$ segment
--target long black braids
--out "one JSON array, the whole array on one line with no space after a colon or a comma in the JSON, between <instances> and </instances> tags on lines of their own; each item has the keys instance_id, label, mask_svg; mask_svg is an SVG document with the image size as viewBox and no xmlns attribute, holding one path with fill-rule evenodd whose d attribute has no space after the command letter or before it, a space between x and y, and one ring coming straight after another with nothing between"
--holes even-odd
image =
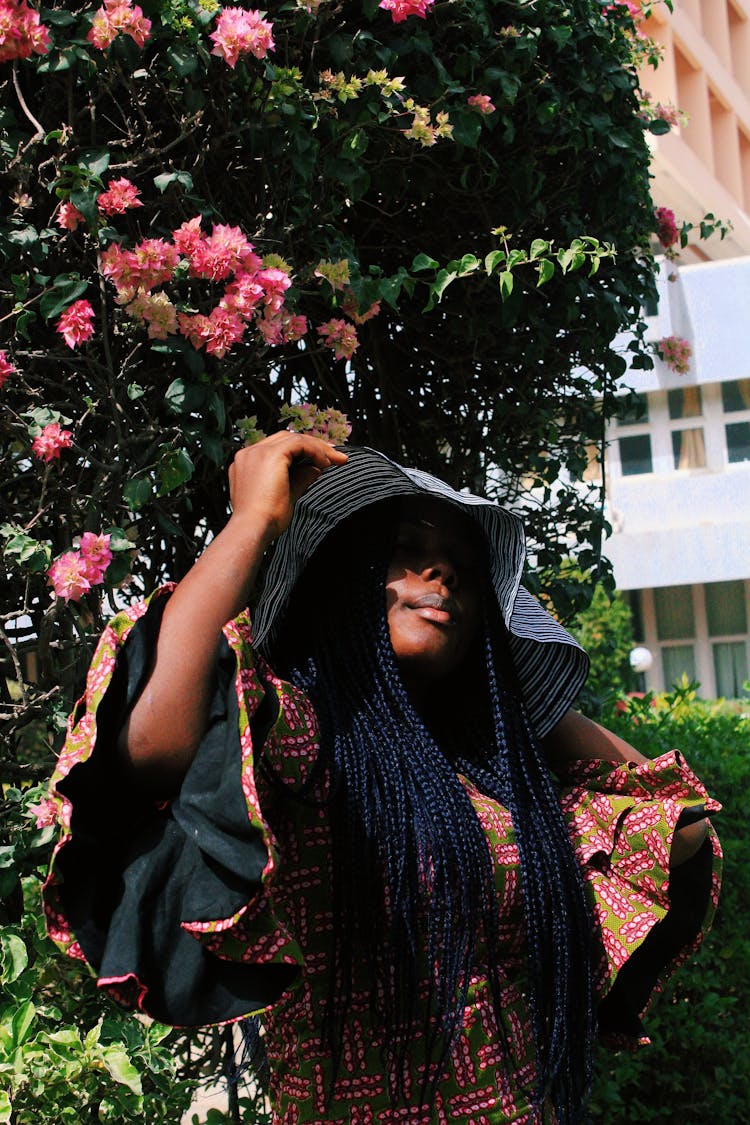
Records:
<instances>
[{"instance_id":1,"label":"long black braids","mask_svg":"<svg viewBox=\"0 0 750 1125\"><path fill-rule=\"evenodd\" d=\"M592 929L582 878L546 760L522 704L520 686L495 605L489 607L496 626L485 631L484 643L497 752L490 762L464 755L457 758L457 767L484 793L501 801L511 814L519 856L524 897L531 1014L538 1072L536 1106L540 1110L547 1092L560 1125L569 1125L585 1119L596 1038L595 1001L592 976Z\"/></svg>"},{"instance_id":2,"label":"long black braids","mask_svg":"<svg viewBox=\"0 0 750 1125\"><path fill-rule=\"evenodd\" d=\"M425 1036L424 1076L416 1101L430 1106L462 1024L479 933L486 942L488 979L506 1058L498 943L499 921L492 860L485 835L459 773L510 810L519 852L528 950L529 1003L537 1058L537 1086L529 1095L539 1115L548 1098L561 1125L584 1120L594 1038L590 964L590 927L580 874L544 757L523 710L504 629L493 597L487 597L483 651L479 653L485 687L468 755L458 727L453 747L439 744L408 698L391 646L385 609L385 577L395 529L393 516L375 521L370 507L366 534L357 535L350 526L323 554L322 565L308 569L304 601L314 589L321 605L321 579L331 586L335 560L346 559L345 596L335 599L336 612L306 632L304 653L297 640L285 673L311 696L321 727L320 769L332 777L331 803L333 936L324 1032L331 1052L334 1078L340 1062L344 1027L352 1005L355 962L373 984L370 1004L383 1031L384 1052L392 1100L415 1104L408 1082L410 1052L417 1033ZM476 703L456 698L458 716Z\"/></svg>"}]
</instances>

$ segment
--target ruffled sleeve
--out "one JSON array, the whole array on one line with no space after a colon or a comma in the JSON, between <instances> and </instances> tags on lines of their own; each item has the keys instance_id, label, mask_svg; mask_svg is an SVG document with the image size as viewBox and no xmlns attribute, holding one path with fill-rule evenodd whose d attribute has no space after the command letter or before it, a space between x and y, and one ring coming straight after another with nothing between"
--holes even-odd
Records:
<instances>
[{"instance_id":1,"label":"ruffled sleeve","mask_svg":"<svg viewBox=\"0 0 750 1125\"><path fill-rule=\"evenodd\" d=\"M273 1003L296 979L302 962L301 950L275 910L274 886L279 860L274 836L261 811L257 766L269 733L281 725L284 737L295 739L294 722L310 724L310 716L279 705L278 682L252 659L248 619L243 615L225 626L216 664L207 732L176 799L158 804L143 796L120 768L115 750L118 733L148 674L167 596L163 592L115 618L104 632L89 671L85 694L70 717L68 736L52 782L63 828L44 891L48 931L70 956L88 961L101 986L123 1003L177 1026L194 1026L235 1019Z\"/></svg>"},{"instance_id":2,"label":"ruffled sleeve","mask_svg":"<svg viewBox=\"0 0 750 1125\"><path fill-rule=\"evenodd\" d=\"M721 864L720 843L711 825L707 839L693 859L670 870L670 856L675 830L719 811L721 806L710 795L676 750L647 763L615 765L598 761L579 761L568 764L563 775L562 807L582 870L596 927L599 955L595 978L600 999L600 1033L615 1044L624 1040L648 1042L640 1022L655 988L698 947L712 920L718 899Z\"/></svg>"}]
</instances>

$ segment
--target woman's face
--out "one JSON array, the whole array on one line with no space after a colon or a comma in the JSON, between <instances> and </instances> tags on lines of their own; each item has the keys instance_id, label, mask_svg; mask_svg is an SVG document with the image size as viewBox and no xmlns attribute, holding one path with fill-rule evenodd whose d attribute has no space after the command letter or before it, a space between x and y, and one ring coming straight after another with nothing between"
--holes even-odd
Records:
<instances>
[{"instance_id":1,"label":"woman's face","mask_svg":"<svg viewBox=\"0 0 750 1125\"><path fill-rule=\"evenodd\" d=\"M485 561L478 530L471 519L449 504L428 497L410 498L404 502L395 547L386 578L387 616L392 647L408 688L427 686L447 677L461 665L478 634L481 615L481 587Z\"/></svg>"}]
</instances>

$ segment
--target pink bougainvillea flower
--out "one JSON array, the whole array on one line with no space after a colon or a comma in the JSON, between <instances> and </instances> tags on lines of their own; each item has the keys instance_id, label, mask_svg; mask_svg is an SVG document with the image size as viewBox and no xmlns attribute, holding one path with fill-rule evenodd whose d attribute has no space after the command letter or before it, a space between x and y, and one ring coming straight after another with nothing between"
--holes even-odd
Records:
<instances>
[{"instance_id":1,"label":"pink bougainvillea flower","mask_svg":"<svg viewBox=\"0 0 750 1125\"><path fill-rule=\"evenodd\" d=\"M173 241L180 254L189 258L203 238L203 233L201 227L201 216L196 216L192 219L185 222L177 229L172 234Z\"/></svg>"},{"instance_id":2,"label":"pink bougainvillea flower","mask_svg":"<svg viewBox=\"0 0 750 1125\"><path fill-rule=\"evenodd\" d=\"M323 339L323 343L334 351L335 359L350 359L359 345L356 328L342 319L333 318L317 327L317 332Z\"/></svg>"},{"instance_id":3,"label":"pink bougainvillea flower","mask_svg":"<svg viewBox=\"0 0 750 1125\"><path fill-rule=\"evenodd\" d=\"M657 353L664 363L673 371L678 374L686 374L690 368L690 360L693 354L691 344L685 339L678 336L670 336L662 339L657 343L656 348Z\"/></svg>"},{"instance_id":4,"label":"pink bougainvillea flower","mask_svg":"<svg viewBox=\"0 0 750 1125\"><path fill-rule=\"evenodd\" d=\"M109 47L119 34L128 34L142 49L149 36L152 22L145 17L141 7L132 4L131 0L105 0L104 5L95 14L86 39L98 49L103 50Z\"/></svg>"},{"instance_id":5,"label":"pink bougainvillea flower","mask_svg":"<svg viewBox=\"0 0 750 1125\"><path fill-rule=\"evenodd\" d=\"M390 12L394 23L398 23L413 15L423 19L426 18L427 9L434 3L434 0L380 0L378 7Z\"/></svg>"},{"instance_id":6,"label":"pink bougainvillea flower","mask_svg":"<svg viewBox=\"0 0 750 1125\"><path fill-rule=\"evenodd\" d=\"M298 314L282 314L282 342L287 343L297 342L305 335L308 329L307 319L304 315Z\"/></svg>"},{"instance_id":7,"label":"pink bougainvillea flower","mask_svg":"<svg viewBox=\"0 0 750 1125\"><path fill-rule=\"evenodd\" d=\"M85 576L92 585L102 582L106 571L112 559L112 552L110 546L111 535L107 534L98 535L92 532L85 532L81 537L79 549L79 554L83 563Z\"/></svg>"},{"instance_id":8,"label":"pink bougainvillea flower","mask_svg":"<svg viewBox=\"0 0 750 1125\"><path fill-rule=\"evenodd\" d=\"M259 271L255 277L264 289L264 300L266 307L274 311L279 311L283 304L285 291L291 286L291 279L285 271L277 267L271 267Z\"/></svg>"},{"instance_id":9,"label":"pink bougainvillea flower","mask_svg":"<svg viewBox=\"0 0 750 1125\"><path fill-rule=\"evenodd\" d=\"M61 428L58 422L47 424L32 442L32 450L39 459L48 462L60 458L60 451L64 448L69 448L72 444L72 432Z\"/></svg>"},{"instance_id":10,"label":"pink bougainvillea flower","mask_svg":"<svg viewBox=\"0 0 750 1125\"><path fill-rule=\"evenodd\" d=\"M342 308L346 315L358 325L363 324L379 314L381 306L379 301L375 302L364 312L359 312L359 302L353 290L347 289L342 300Z\"/></svg>"},{"instance_id":11,"label":"pink bougainvillea flower","mask_svg":"<svg viewBox=\"0 0 750 1125\"><path fill-rule=\"evenodd\" d=\"M260 11L235 7L221 9L215 29L209 36L214 43L212 54L223 58L232 69L242 55L251 54L260 59L264 58L269 50L273 50L275 45L272 35L273 26L271 22L264 20Z\"/></svg>"},{"instance_id":12,"label":"pink bougainvillea flower","mask_svg":"<svg viewBox=\"0 0 750 1125\"><path fill-rule=\"evenodd\" d=\"M179 312L178 317L179 332L188 339L195 349L201 349L205 344L211 330L208 317L202 314L191 315Z\"/></svg>"},{"instance_id":13,"label":"pink bougainvillea flower","mask_svg":"<svg viewBox=\"0 0 750 1125\"><path fill-rule=\"evenodd\" d=\"M11 374L15 373L16 369L13 364L8 361L6 353L4 350L0 350L0 389L1 389Z\"/></svg>"},{"instance_id":14,"label":"pink bougainvillea flower","mask_svg":"<svg viewBox=\"0 0 750 1125\"><path fill-rule=\"evenodd\" d=\"M272 346L282 343L283 324L281 314L267 307L263 316L258 319L255 326L267 345Z\"/></svg>"},{"instance_id":15,"label":"pink bougainvillea flower","mask_svg":"<svg viewBox=\"0 0 750 1125\"><path fill-rule=\"evenodd\" d=\"M607 7L606 11L615 11L619 8L625 8L635 23L639 21L643 18L643 13L640 4L635 0L614 0L614 2Z\"/></svg>"},{"instance_id":16,"label":"pink bougainvillea flower","mask_svg":"<svg viewBox=\"0 0 750 1125\"><path fill-rule=\"evenodd\" d=\"M75 231L84 220L83 214L71 202L63 202L60 207L56 219L56 223L62 228L71 231Z\"/></svg>"},{"instance_id":17,"label":"pink bougainvillea flower","mask_svg":"<svg viewBox=\"0 0 750 1125\"><path fill-rule=\"evenodd\" d=\"M674 211L666 207L659 207L655 209L655 218L657 226L657 236L661 244L667 249L673 246L679 239L679 232L676 221Z\"/></svg>"},{"instance_id":18,"label":"pink bougainvillea flower","mask_svg":"<svg viewBox=\"0 0 750 1125\"><path fill-rule=\"evenodd\" d=\"M161 239L144 239L135 246L133 250L124 250L114 242L101 255L101 273L112 282L117 290L119 303L126 303L134 297L138 291L146 292L170 279L179 261L179 253L171 243Z\"/></svg>"},{"instance_id":19,"label":"pink bougainvillea flower","mask_svg":"<svg viewBox=\"0 0 750 1125\"><path fill-rule=\"evenodd\" d=\"M246 318L251 317L257 305L264 296L264 288L257 279L256 274L241 270L236 273L234 279L227 284L224 295L220 303L222 307L229 309Z\"/></svg>"},{"instance_id":20,"label":"pink bougainvillea flower","mask_svg":"<svg viewBox=\"0 0 750 1125\"><path fill-rule=\"evenodd\" d=\"M149 338L156 339L166 339L168 335L176 333L178 328L177 313L175 307L163 291L155 294L139 293L127 306L126 312L134 318L147 324Z\"/></svg>"},{"instance_id":21,"label":"pink bougainvillea flower","mask_svg":"<svg viewBox=\"0 0 750 1125\"><path fill-rule=\"evenodd\" d=\"M246 261L260 263L253 253L253 246L245 237L239 227L234 227L224 224L218 224L213 227L211 235L196 241L188 253L191 276L210 279L214 281L223 280L242 267Z\"/></svg>"},{"instance_id":22,"label":"pink bougainvillea flower","mask_svg":"<svg viewBox=\"0 0 750 1125\"><path fill-rule=\"evenodd\" d=\"M62 335L68 347L73 349L90 339L94 332L94 309L86 299L79 299L69 306L61 315L58 320L56 331Z\"/></svg>"},{"instance_id":23,"label":"pink bougainvillea flower","mask_svg":"<svg viewBox=\"0 0 750 1125\"><path fill-rule=\"evenodd\" d=\"M52 563L48 571L48 579L56 596L64 598L66 603L71 600L78 601L84 593L91 589L91 583L86 573L86 563L78 551L70 551L65 553Z\"/></svg>"},{"instance_id":24,"label":"pink bougainvillea flower","mask_svg":"<svg viewBox=\"0 0 750 1125\"><path fill-rule=\"evenodd\" d=\"M33 54L46 54L51 44L49 32L46 26L41 23L37 12L27 7L26 0L0 0L0 63L20 59L27 59Z\"/></svg>"},{"instance_id":25,"label":"pink bougainvillea flower","mask_svg":"<svg viewBox=\"0 0 750 1125\"><path fill-rule=\"evenodd\" d=\"M233 345L242 339L246 326L245 320L232 311L219 307L215 307L208 316L208 331L206 341L206 353L222 358Z\"/></svg>"},{"instance_id":26,"label":"pink bougainvillea flower","mask_svg":"<svg viewBox=\"0 0 750 1125\"><path fill-rule=\"evenodd\" d=\"M171 278L179 260L177 248L163 239L145 239L135 245L132 251L128 252L125 280L126 284L145 290L149 290L167 281Z\"/></svg>"},{"instance_id":27,"label":"pink bougainvillea flower","mask_svg":"<svg viewBox=\"0 0 750 1125\"><path fill-rule=\"evenodd\" d=\"M56 800L49 796L45 796L40 800L39 804L30 804L27 811L33 815L37 829L53 826L57 823L58 817L58 804Z\"/></svg>"},{"instance_id":28,"label":"pink bougainvillea flower","mask_svg":"<svg viewBox=\"0 0 750 1125\"><path fill-rule=\"evenodd\" d=\"M135 185L124 176L110 182L106 191L100 194L97 200L97 206L102 213L108 216L124 213L128 209L143 206L142 202L138 199L139 192Z\"/></svg>"},{"instance_id":29,"label":"pink bougainvillea flower","mask_svg":"<svg viewBox=\"0 0 750 1125\"><path fill-rule=\"evenodd\" d=\"M483 115L488 115L494 113L496 108L490 99L489 95L481 93L468 97L467 104Z\"/></svg>"}]
</instances>

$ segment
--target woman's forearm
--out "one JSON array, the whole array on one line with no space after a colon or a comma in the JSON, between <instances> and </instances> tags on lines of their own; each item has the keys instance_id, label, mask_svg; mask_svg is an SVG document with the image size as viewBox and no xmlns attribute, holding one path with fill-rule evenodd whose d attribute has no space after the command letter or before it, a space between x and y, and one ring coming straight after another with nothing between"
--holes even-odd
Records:
<instances>
[{"instance_id":1,"label":"woman's forearm","mask_svg":"<svg viewBox=\"0 0 750 1125\"><path fill-rule=\"evenodd\" d=\"M121 733L120 747L132 767L152 789L168 791L179 785L195 754L206 725L214 664L223 626L245 607L259 566L270 539L266 531L231 520L174 590L164 612L153 664L148 680Z\"/></svg>"},{"instance_id":2,"label":"woman's forearm","mask_svg":"<svg viewBox=\"0 0 750 1125\"><path fill-rule=\"evenodd\" d=\"M120 735L118 746L131 770L138 774L140 782L155 791L167 793L178 787L195 754L206 727L214 666L223 626L245 607L266 548L289 525L296 501L325 468L345 463L347 456L320 439L282 431L237 454L229 473L233 514L226 527L209 546L174 591L164 612L152 667L146 683Z\"/></svg>"},{"instance_id":3,"label":"woman's forearm","mask_svg":"<svg viewBox=\"0 0 750 1125\"><path fill-rule=\"evenodd\" d=\"M633 762L638 763L645 763L648 759L622 738L572 709L567 711L561 720L543 740L545 750L552 765L566 761L589 758L617 763Z\"/></svg>"}]
</instances>

